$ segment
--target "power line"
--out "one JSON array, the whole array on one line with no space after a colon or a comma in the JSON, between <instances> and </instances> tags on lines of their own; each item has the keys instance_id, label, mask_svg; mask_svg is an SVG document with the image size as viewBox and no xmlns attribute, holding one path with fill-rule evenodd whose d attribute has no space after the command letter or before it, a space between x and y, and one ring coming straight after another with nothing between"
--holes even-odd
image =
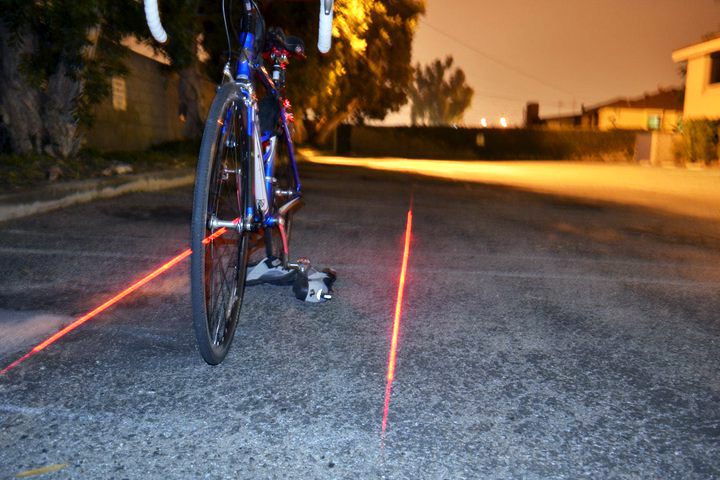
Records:
<instances>
[{"instance_id":1,"label":"power line","mask_svg":"<svg viewBox=\"0 0 720 480\"><path fill-rule=\"evenodd\" d=\"M575 94L552 84L538 77L504 61L484 52L452 35L445 32L423 20L419 21L433 30L450 39L462 46L481 56L490 60L518 74L531 79L545 86L566 94L571 96L575 96Z\"/></svg>"},{"instance_id":2,"label":"power line","mask_svg":"<svg viewBox=\"0 0 720 480\"><path fill-rule=\"evenodd\" d=\"M527 99L523 99L518 97L505 96L501 96L483 92L474 91L473 94L475 97L479 97L493 99L501 100L520 103L524 104L527 103Z\"/></svg>"}]
</instances>

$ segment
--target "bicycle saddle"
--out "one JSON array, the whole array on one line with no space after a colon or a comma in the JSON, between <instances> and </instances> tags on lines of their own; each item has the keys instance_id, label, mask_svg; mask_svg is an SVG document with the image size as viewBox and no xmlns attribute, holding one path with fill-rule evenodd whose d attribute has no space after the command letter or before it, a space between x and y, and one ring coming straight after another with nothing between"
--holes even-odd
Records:
<instances>
[{"instance_id":1,"label":"bicycle saddle","mask_svg":"<svg viewBox=\"0 0 720 480\"><path fill-rule=\"evenodd\" d=\"M303 41L301 38L294 36L285 36L285 49L290 52L296 55L305 56L305 46Z\"/></svg>"},{"instance_id":2,"label":"bicycle saddle","mask_svg":"<svg viewBox=\"0 0 720 480\"><path fill-rule=\"evenodd\" d=\"M304 42L301 38L294 36L286 35L281 28L271 27L268 31L268 35L267 37L268 41L267 50L272 50L272 47L287 51L290 54L302 57L305 57L305 46Z\"/></svg>"}]
</instances>

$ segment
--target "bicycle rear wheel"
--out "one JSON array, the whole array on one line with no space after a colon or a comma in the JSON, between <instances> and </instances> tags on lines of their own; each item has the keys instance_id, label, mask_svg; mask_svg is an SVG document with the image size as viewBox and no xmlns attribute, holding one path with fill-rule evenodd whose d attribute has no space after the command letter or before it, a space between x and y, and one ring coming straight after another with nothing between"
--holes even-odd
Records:
<instances>
[{"instance_id":1,"label":"bicycle rear wheel","mask_svg":"<svg viewBox=\"0 0 720 480\"><path fill-rule=\"evenodd\" d=\"M191 294L194 330L200 354L208 364L217 365L223 361L231 345L239 319L243 299L248 256L249 236L247 232L229 228L221 235L217 236L218 228L211 228L211 219L242 221L248 189L249 143L245 134L246 110L234 84L230 83L223 86L218 92L211 107L206 124L199 155L196 175L191 230L191 246L193 253L191 261Z\"/></svg>"}]
</instances>

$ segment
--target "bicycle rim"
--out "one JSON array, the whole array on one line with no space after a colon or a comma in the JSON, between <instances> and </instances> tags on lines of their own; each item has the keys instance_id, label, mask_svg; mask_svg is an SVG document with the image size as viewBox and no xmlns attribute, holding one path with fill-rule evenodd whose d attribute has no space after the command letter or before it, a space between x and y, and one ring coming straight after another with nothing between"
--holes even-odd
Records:
<instances>
[{"instance_id":1,"label":"bicycle rim","mask_svg":"<svg viewBox=\"0 0 720 480\"><path fill-rule=\"evenodd\" d=\"M231 87L220 89L211 109L203 138L198 165L193 212L192 234L193 260L191 267L191 280L193 308L193 322L199 351L206 362L214 365L223 361L231 345L239 319L244 292L248 253L248 235L233 229L210 241L204 240L217 231L209 228L210 219L214 217L223 220L238 219L242 217L244 196L242 190L247 187L247 144L242 129L243 108L233 94Z\"/></svg>"}]
</instances>

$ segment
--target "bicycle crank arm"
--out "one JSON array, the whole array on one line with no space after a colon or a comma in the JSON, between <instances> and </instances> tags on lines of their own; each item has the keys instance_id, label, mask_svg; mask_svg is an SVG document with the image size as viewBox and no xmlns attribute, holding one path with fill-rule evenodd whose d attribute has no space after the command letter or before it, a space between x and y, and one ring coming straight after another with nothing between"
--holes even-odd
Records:
<instances>
[{"instance_id":1,"label":"bicycle crank arm","mask_svg":"<svg viewBox=\"0 0 720 480\"><path fill-rule=\"evenodd\" d=\"M300 272L303 274L307 274L311 267L310 261L307 258L301 257L294 263L288 263L286 267L291 270L295 270Z\"/></svg>"},{"instance_id":2,"label":"bicycle crank arm","mask_svg":"<svg viewBox=\"0 0 720 480\"><path fill-rule=\"evenodd\" d=\"M282 205L278 210L278 216L284 216L291 211L301 207L305 204L304 203L301 197L297 197Z\"/></svg>"}]
</instances>

